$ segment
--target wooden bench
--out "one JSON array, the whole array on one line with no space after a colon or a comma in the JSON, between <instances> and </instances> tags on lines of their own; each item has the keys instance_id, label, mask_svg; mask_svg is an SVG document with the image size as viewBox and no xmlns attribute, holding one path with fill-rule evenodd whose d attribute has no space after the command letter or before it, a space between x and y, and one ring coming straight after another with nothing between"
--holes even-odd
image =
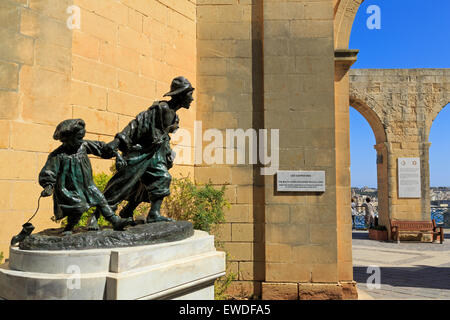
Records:
<instances>
[{"instance_id":1,"label":"wooden bench","mask_svg":"<svg viewBox=\"0 0 450 320\"><path fill-rule=\"evenodd\" d=\"M433 234L433 242L437 240L437 235L440 235L440 243L442 244L444 240L444 232L443 227L437 227L434 219L431 221L408 221L392 220L390 221L392 238L398 242L396 243L400 243L400 233L405 233L418 232L422 233Z\"/></svg>"}]
</instances>

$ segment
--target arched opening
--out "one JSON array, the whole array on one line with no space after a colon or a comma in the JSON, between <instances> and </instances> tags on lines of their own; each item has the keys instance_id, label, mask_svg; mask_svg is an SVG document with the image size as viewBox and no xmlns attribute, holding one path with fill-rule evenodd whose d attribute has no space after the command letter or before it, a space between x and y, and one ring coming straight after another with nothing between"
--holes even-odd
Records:
<instances>
[{"instance_id":1,"label":"arched opening","mask_svg":"<svg viewBox=\"0 0 450 320\"><path fill-rule=\"evenodd\" d=\"M450 158L450 142L448 139L450 132L449 126L450 120L450 109L449 104L446 107L436 110L437 114L432 121L428 137L429 145L430 191L431 219L435 219L436 223L441 226L444 226L444 214L446 215L450 206L450 170L448 170L448 161Z\"/></svg>"},{"instance_id":2,"label":"arched opening","mask_svg":"<svg viewBox=\"0 0 450 320\"><path fill-rule=\"evenodd\" d=\"M365 26L368 17L365 10L367 6L361 6L361 11L356 19L355 28L360 34L358 42L352 33L352 48L360 49L359 62L353 66L358 68L375 69L388 68L392 69L405 68L437 68L448 67L447 49L429 50L430 46L426 41L433 43L443 43L435 40L444 35L439 32L449 29L437 25L446 21L438 16L444 11L433 2L416 2L412 5L407 1L396 1L382 2L383 16L383 27L381 31L368 30ZM398 199L396 163L398 157L420 157L422 162L427 164L421 167L421 175L428 177L428 161L430 164L431 178L431 186L444 183L450 184L450 179L442 181L435 180L433 176L442 176L442 170L439 166L439 161L435 156L446 158L447 164L445 168L447 173L450 155L442 150L450 150L449 144L444 145L445 137L449 136L448 125L450 118L445 117L450 108L446 108L438 117L428 138L427 133L431 127L430 115L436 116L437 112L430 110L432 103L445 100L440 106L441 109L449 100L440 98L449 96L445 93L449 84L440 85L434 84L432 91L435 95L424 103L421 88L417 91L417 96L411 93L409 102L418 99L417 110L425 109L417 118L418 137L414 142L415 152L410 152L407 145L396 141L389 126L402 120L391 121L392 112L379 113L387 127L386 131L389 135L389 142L385 139L379 139L378 131L367 115L356 107L350 96L350 105L360 112L370 124L375 136L377 152L381 148L382 159L377 159L377 176L389 172L390 178L389 183L380 183L383 177L377 177L379 193L383 193L380 189L386 186L386 219L390 213L394 219L402 210L406 221L410 212L410 204L413 204L415 210L423 213L424 209L417 201L430 202L422 189L422 199ZM441 276L448 271L447 267L436 268L442 253L429 252L441 250L437 245L417 245L416 250L424 251L412 262L402 258L414 254L412 249L389 243L377 243L354 237L352 243L352 259L354 280L358 283L358 287L363 292L369 279L368 273L370 265L380 265L379 271L382 276L379 289L388 289L383 293L371 291L366 292L370 298L387 298L404 299L413 296L423 299L419 291L433 294L435 289L447 290L449 286L436 286L426 280ZM357 10L362 1L340 0L335 22L335 49L348 49L350 36L355 15L354 9ZM397 25L412 20L410 12L420 16L422 23L410 28ZM404 130L399 125L399 134L407 136L412 134ZM408 51L404 45L405 41L415 48ZM369 46L361 46L367 42L378 50L370 50ZM425 252L434 258L421 259ZM371 101L360 100L370 107ZM380 221L381 225L389 226L389 222ZM437 58L430 58L430 55L441 56ZM403 6L395 9L389 6ZM338 88L343 90L346 86L342 85ZM440 129L441 121L446 123ZM378 141L384 141L383 148ZM430 154L428 159L428 146L430 146ZM443 0L441 5L449 5ZM433 29L425 33L426 28ZM390 152L388 158L387 153L388 147ZM373 92L375 97L379 92ZM387 190L388 184L392 190ZM367 33L362 36L363 31Z\"/></svg>"},{"instance_id":3,"label":"arched opening","mask_svg":"<svg viewBox=\"0 0 450 320\"><path fill-rule=\"evenodd\" d=\"M364 0L335 0L335 17L334 21L335 37L334 35L336 49L348 49L349 42L352 28L355 18L357 12L360 6Z\"/></svg>"},{"instance_id":4,"label":"arched opening","mask_svg":"<svg viewBox=\"0 0 450 320\"><path fill-rule=\"evenodd\" d=\"M363 214L361 206L367 197L370 197L377 213L379 225L388 226L389 222L388 199L387 158L387 139L385 131L380 119L374 111L368 106L366 102L353 96L350 96L350 106L357 112L350 112L350 135L351 167L352 177L351 181L352 191L352 198L355 198L360 212ZM359 216L356 219L356 229L361 229L365 227L363 217ZM359 126L351 120L358 120ZM363 126L361 122L365 122L369 125Z\"/></svg>"},{"instance_id":5,"label":"arched opening","mask_svg":"<svg viewBox=\"0 0 450 320\"><path fill-rule=\"evenodd\" d=\"M371 200L371 204L373 205L376 213L378 205L377 184L376 152L373 147L376 143L373 131L365 118L354 108L350 106L350 164L352 212L353 229L358 230L366 229L363 204L368 196Z\"/></svg>"}]
</instances>

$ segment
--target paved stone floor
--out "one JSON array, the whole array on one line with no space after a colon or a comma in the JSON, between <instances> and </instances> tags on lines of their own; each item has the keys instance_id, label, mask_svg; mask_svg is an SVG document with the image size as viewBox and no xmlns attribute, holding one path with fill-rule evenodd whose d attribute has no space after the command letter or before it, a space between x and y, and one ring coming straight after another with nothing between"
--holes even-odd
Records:
<instances>
[{"instance_id":1,"label":"paved stone floor","mask_svg":"<svg viewBox=\"0 0 450 320\"><path fill-rule=\"evenodd\" d=\"M385 242L369 240L367 231L353 231L353 253L354 279L357 283L358 290L360 299L391 300L427 300L431 299L450 300L450 229L445 229L445 240L443 244L431 243L403 242L399 244L395 242ZM378 274L380 282L380 288L369 287L375 283ZM378 267L378 269L369 267Z\"/></svg>"}]
</instances>

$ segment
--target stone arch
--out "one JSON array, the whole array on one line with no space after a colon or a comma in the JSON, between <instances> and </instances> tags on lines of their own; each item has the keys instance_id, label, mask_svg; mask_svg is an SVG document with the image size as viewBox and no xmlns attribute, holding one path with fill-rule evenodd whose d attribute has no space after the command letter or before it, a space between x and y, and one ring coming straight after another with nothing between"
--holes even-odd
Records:
<instances>
[{"instance_id":1,"label":"stone arch","mask_svg":"<svg viewBox=\"0 0 450 320\"><path fill-rule=\"evenodd\" d=\"M432 126L434 121L442 110L450 104L450 99L446 97L439 102L434 105L426 120L425 136L421 144L423 155L426 175L425 174L421 183L425 186L425 190L421 191L425 194L424 200L422 204L422 208L423 212L426 212L426 217L429 217L431 212L431 196L430 192L431 180L431 175L430 152L430 148L432 144L430 140L429 141Z\"/></svg>"},{"instance_id":2,"label":"stone arch","mask_svg":"<svg viewBox=\"0 0 450 320\"><path fill-rule=\"evenodd\" d=\"M356 93L350 93L350 105L363 115L370 125L374 133L376 140L377 145L383 143L387 142L387 137L386 132L381 120L377 114L375 110L379 108L374 107L372 108L368 105L373 105L377 103L374 101L370 101L370 97L366 96L363 97L355 94Z\"/></svg>"},{"instance_id":3,"label":"stone arch","mask_svg":"<svg viewBox=\"0 0 450 320\"><path fill-rule=\"evenodd\" d=\"M381 120L375 110L380 110L378 105L368 96L363 96L359 95L355 92L350 94L349 102L351 106L359 112L368 122L374 133L376 141L376 145L374 147L377 152L377 173L378 205L379 223L380 225L389 226L389 199L388 166L388 144L386 130Z\"/></svg>"},{"instance_id":4,"label":"stone arch","mask_svg":"<svg viewBox=\"0 0 450 320\"><path fill-rule=\"evenodd\" d=\"M335 17L334 21L335 39L335 49L348 49L348 46L352 29L353 23L357 12L360 6L364 0L335 0Z\"/></svg>"},{"instance_id":5,"label":"stone arch","mask_svg":"<svg viewBox=\"0 0 450 320\"><path fill-rule=\"evenodd\" d=\"M432 125L434 121L442 110L448 105L450 104L450 97L443 99L433 107L433 108L430 115L427 120L427 130L426 135L427 133L426 140L427 141L428 141Z\"/></svg>"},{"instance_id":6,"label":"stone arch","mask_svg":"<svg viewBox=\"0 0 450 320\"><path fill-rule=\"evenodd\" d=\"M351 244L352 224L347 210L350 206L351 190L350 167L350 147L349 143L350 139L349 129L349 77L348 72L351 66L356 60L357 50L348 50L349 40L355 16L363 0L334 0L334 37L335 59L335 103L336 117L341 117L342 121L336 121L335 130L339 139L336 139L336 182L336 188L340 191L336 193L336 206L338 217L337 229L338 237L338 269L340 275L352 278L352 263L348 259L352 254L352 249L351 245L344 245L350 239Z\"/></svg>"}]
</instances>

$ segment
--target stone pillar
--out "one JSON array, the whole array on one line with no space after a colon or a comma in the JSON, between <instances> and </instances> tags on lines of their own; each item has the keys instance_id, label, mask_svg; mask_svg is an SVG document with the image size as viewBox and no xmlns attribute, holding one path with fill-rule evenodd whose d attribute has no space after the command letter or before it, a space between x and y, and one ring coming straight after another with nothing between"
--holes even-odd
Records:
<instances>
[{"instance_id":1,"label":"stone pillar","mask_svg":"<svg viewBox=\"0 0 450 320\"><path fill-rule=\"evenodd\" d=\"M349 105L349 79L348 72L350 68L357 59L358 50L335 50L335 119L336 141L336 196L337 218L338 246L338 271L339 281L352 282L353 280L352 249L352 222L350 213L351 201L350 157L350 134Z\"/></svg>"},{"instance_id":2,"label":"stone pillar","mask_svg":"<svg viewBox=\"0 0 450 320\"><path fill-rule=\"evenodd\" d=\"M418 221L422 220L423 215L422 210L422 198L399 198L398 185L398 158L408 158L421 157L417 150L413 149L405 150L392 147L396 143L390 143L392 151L388 158L388 175L390 203L390 218L400 220L414 220Z\"/></svg>"},{"instance_id":3,"label":"stone pillar","mask_svg":"<svg viewBox=\"0 0 450 320\"><path fill-rule=\"evenodd\" d=\"M229 288L228 293L261 296L261 282L265 279L264 250L264 191L262 178L257 164L251 164L247 155L244 163L237 163L237 138L227 138L227 131L242 130L247 133L264 127L263 117L262 30L262 1L226 1L206 0L197 3L197 78L198 82L197 95L197 121L202 121L203 130L217 129L228 144L224 146L221 163L207 164L200 158L195 168L195 181L202 183L212 182L216 186L227 185L226 195L232 206L225 213L226 223L222 224L216 234L217 238L224 243L224 248L229 254L229 269L239 275ZM234 151L232 163L226 163L226 151ZM249 151L249 139L245 138L245 151ZM212 142L204 140L203 150Z\"/></svg>"},{"instance_id":4,"label":"stone pillar","mask_svg":"<svg viewBox=\"0 0 450 320\"><path fill-rule=\"evenodd\" d=\"M378 224L384 226L389 229L389 217L390 219L389 210L389 198L388 169L388 145L385 141L374 146L377 152L377 167L378 201L378 211L379 219Z\"/></svg>"},{"instance_id":5,"label":"stone pillar","mask_svg":"<svg viewBox=\"0 0 450 320\"><path fill-rule=\"evenodd\" d=\"M338 245L340 238L338 231L339 218L337 181L337 160L336 145L339 133L336 127L336 119L334 78L333 1L310 2L289 0L285 1L264 1L264 128L269 129L279 129L279 170L323 170L326 174L326 191L322 193L281 193L276 190L275 176L265 176L265 281L262 287L262 299L288 299L343 298L346 290L339 281L342 274L345 279L351 279L351 272L345 272L346 268L339 269L339 265L351 265L351 256L341 260Z\"/></svg>"},{"instance_id":6,"label":"stone pillar","mask_svg":"<svg viewBox=\"0 0 450 320\"><path fill-rule=\"evenodd\" d=\"M429 156L429 152L431 144L430 142L420 142L421 160L421 194L422 192L421 204L422 220L429 221L431 216L431 205L430 200L431 202L430 189L430 173Z\"/></svg>"}]
</instances>

